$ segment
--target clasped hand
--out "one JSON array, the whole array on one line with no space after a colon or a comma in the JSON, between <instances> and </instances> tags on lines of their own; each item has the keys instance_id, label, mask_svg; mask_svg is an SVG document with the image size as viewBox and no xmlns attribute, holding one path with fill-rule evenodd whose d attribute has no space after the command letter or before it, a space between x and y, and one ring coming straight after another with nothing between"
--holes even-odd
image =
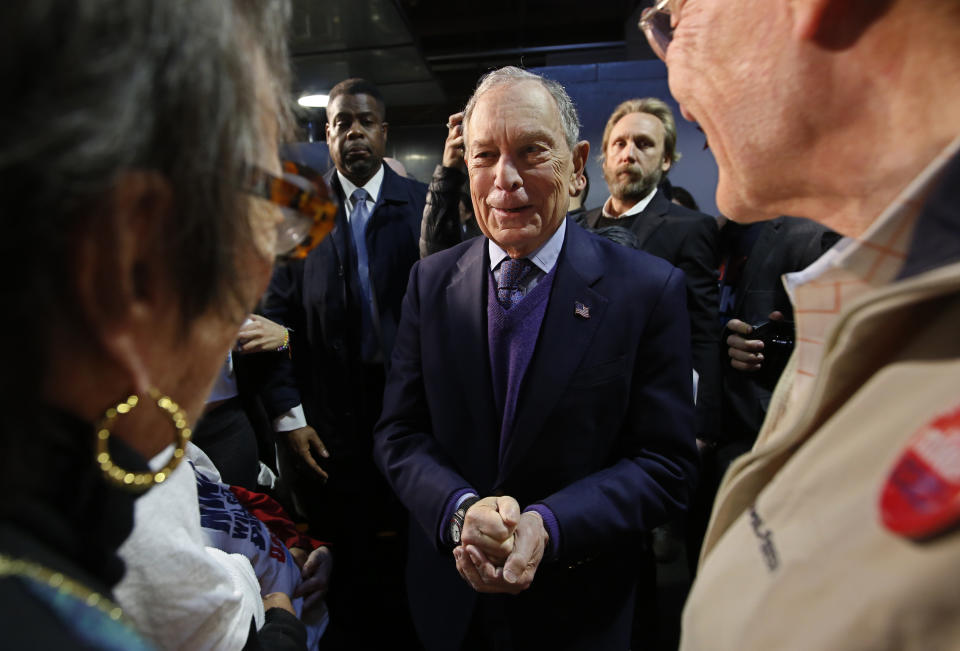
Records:
<instances>
[{"instance_id":1,"label":"clasped hand","mask_svg":"<svg viewBox=\"0 0 960 651\"><path fill-rule=\"evenodd\" d=\"M533 511L521 513L517 500L508 496L485 498L476 502L466 513L461 536L461 544L453 550L458 572L477 592L518 594L530 586L545 550L548 538L541 516Z\"/></svg>"}]
</instances>

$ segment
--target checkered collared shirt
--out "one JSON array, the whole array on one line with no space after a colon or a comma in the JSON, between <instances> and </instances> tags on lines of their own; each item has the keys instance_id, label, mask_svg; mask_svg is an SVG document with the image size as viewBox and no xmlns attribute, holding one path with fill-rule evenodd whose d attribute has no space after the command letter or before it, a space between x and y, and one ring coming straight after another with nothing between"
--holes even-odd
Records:
<instances>
[{"instance_id":1,"label":"checkered collared shirt","mask_svg":"<svg viewBox=\"0 0 960 651\"><path fill-rule=\"evenodd\" d=\"M801 416L820 367L825 343L832 329L846 308L871 291L893 282L900 277L908 257L915 258L927 247L933 247L935 243L914 238L915 228L928 196L935 187L945 167L960 151L960 138L957 138L908 186L859 239L844 238L812 265L801 271L784 275L783 280L794 307L796 326L796 343L795 358L783 374L792 374L790 391L777 413L769 413L757 441L765 441L775 432L789 432L791 424Z\"/></svg>"}]
</instances>

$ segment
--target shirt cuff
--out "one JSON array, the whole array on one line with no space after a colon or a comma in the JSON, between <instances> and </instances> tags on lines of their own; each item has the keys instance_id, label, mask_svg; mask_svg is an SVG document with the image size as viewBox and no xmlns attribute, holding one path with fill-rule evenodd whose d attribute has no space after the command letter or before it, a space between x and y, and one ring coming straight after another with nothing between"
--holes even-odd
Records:
<instances>
[{"instance_id":1,"label":"shirt cuff","mask_svg":"<svg viewBox=\"0 0 960 651\"><path fill-rule=\"evenodd\" d=\"M303 411L302 404L298 404L278 417L273 420L273 427L275 432L284 432L299 429L307 425Z\"/></svg>"},{"instance_id":2,"label":"shirt cuff","mask_svg":"<svg viewBox=\"0 0 960 651\"><path fill-rule=\"evenodd\" d=\"M440 523L439 534L439 539L443 545L449 547L453 546L453 542L450 536L450 522L453 515L466 499L473 497L479 497L473 489L465 488L457 491L448 499L447 504L443 512L443 517Z\"/></svg>"},{"instance_id":3,"label":"shirt cuff","mask_svg":"<svg viewBox=\"0 0 960 651\"><path fill-rule=\"evenodd\" d=\"M550 508L543 504L533 504L526 508L524 512L532 511L538 513L541 517L543 521L544 527L549 537L548 547L545 551L545 557L549 560L553 560L557 558L559 547L559 526L556 517Z\"/></svg>"}]
</instances>

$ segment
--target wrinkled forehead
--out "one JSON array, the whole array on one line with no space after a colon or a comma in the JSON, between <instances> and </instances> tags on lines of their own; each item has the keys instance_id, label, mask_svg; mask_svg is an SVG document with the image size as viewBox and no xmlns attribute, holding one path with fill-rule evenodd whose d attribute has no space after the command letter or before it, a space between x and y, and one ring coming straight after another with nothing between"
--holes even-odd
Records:
<instances>
[{"instance_id":1,"label":"wrinkled forehead","mask_svg":"<svg viewBox=\"0 0 960 651\"><path fill-rule=\"evenodd\" d=\"M552 96L542 84L535 80L521 80L492 87L478 96L468 121L465 125L465 141L468 147L473 140L499 135L491 132L501 130L512 140L521 139L531 134L537 133L548 136L557 144L566 142L558 107Z\"/></svg>"}]
</instances>

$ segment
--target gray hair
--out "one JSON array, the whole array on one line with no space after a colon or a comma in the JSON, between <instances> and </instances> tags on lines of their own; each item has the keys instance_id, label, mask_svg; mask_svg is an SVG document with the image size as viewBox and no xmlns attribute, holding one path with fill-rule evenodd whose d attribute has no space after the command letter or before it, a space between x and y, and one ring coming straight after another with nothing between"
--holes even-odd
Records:
<instances>
[{"instance_id":1,"label":"gray hair","mask_svg":"<svg viewBox=\"0 0 960 651\"><path fill-rule=\"evenodd\" d=\"M486 73L480 80L476 89L466 105L463 122L464 142L467 142L466 135L467 127L472 113L480 96L493 88L525 81L537 81L544 87L554 100L557 106L560 120L568 146L572 152L579 139L580 121L575 106L563 86L559 83L514 66L508 66Z\"/></svg>"},{"instance_id":2,"label":"gray hair","mask_svg":"<svg viewBox=\"0 0 960 651\"><path fill-rule=\"evenodd\" d=\"M263 121L278 111L282 134L291 123L287 101L289 77L286 36L289 13L288 0L194 0L151 2L140 0L10 0L0 4L0 85L6 92L0 107L0 201L3 211L0 244L0 300L10 318L0 329L5 341L31 339L35 345L11 347L24 351L23 359L13 351L0 378L0 395L20 383L35 391L43 371L44 326L72 314L67 268L73 235L83 229L95 229L118 182L126 171L144 170L160 174L170 186L172 208L161 216L157 245L169 258L168 279L179 301L185 330L193 318L211 308L233 310L236 303L237 250L254 245L249 219L250 201L239 190L239 181L263 152ZM258 69L265 67L270 88L258 87ZM35 384L21 381L25 372Z\"/></svg>"}]
</instances>

